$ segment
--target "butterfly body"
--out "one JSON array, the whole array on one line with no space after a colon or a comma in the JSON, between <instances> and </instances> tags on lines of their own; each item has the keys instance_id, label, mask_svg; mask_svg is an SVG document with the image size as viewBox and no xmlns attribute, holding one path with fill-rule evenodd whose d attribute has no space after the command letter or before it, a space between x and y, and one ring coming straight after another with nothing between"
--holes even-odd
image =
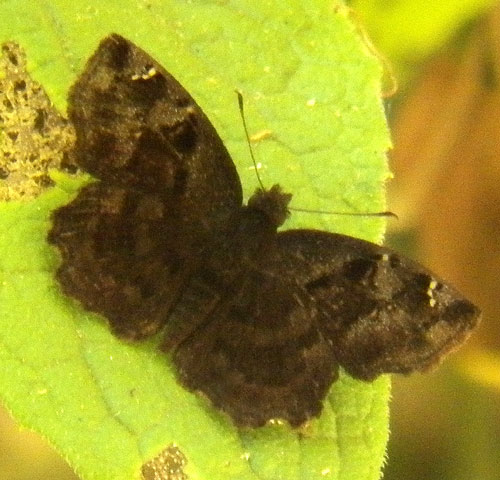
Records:
<instances>
[{"instance_id":1,"label":"butterfly body","mask_svg":"<svg viewBox=\"0 0 500 480\"><path fill-rule=\"evenodd\" d=\"M383 373L408 373L433 367L447 352L463 342L477 322L479 310L454 289L422 267L385 248L352 237L313 230L276 231L288 215L290 196L277 186L257 192L242 206L241 186L232 160L206 116L184 88L145 52L116 34L104 39L69 94L69 115L78 136L73 153L75 162L98 180L82 189L72 202L54 212L49 241L58 247L63 258L57 276L64 292L80 301L83 306L106 317L114 334L134 341L163 331L163 348L171 357L183 386L202 392L239 426L259 426L276 417L297 426L320 413L324 399L341 366L356 379L371 380Z\"/></svg>"}]
</instances>

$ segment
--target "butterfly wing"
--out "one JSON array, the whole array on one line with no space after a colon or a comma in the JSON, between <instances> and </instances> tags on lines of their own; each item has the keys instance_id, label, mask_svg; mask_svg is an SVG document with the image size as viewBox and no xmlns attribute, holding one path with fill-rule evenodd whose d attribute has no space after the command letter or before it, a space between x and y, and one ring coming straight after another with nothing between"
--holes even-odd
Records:
<instances>
[{"instance_id":1,"label":"butterfly wing","mask_svg":"<svg viewBox=\"0 0 500 480\"><path fill-rule=\"evenodd\" d=\"M245 273L245 280L225 298L221 296L215 307L206 313L205 321L173 349L172 357L177 369L181 383L189 389L204 393L215 406L227 413L237 425L255 427L263 425L269 420L275 418L286 419L292 426L298 426L311 417L319 415L322 408L322 402L331 384L339 375L332 345L319 329L317 308L311 298L297 288L294 280L281 277L279 271L267 272L263 269L247 269ZM172 338L167 334L166 342L167 350L171 348Z\"/></svg>"},{"instance_id":2,"label":"butterfly wing","mask_svg":"<svg viewBox=\"0 0 500 480\"><path fill-rule=\"evenodd\" d=\"M221 232L241 206L241 186L233 162L209 120L182 86L145 52L118 35L112 35L103 40L72 88L69 97L69 116L76 130L76 144L72 153L76 164L100 180L82 189L74 201L53 213L53 223L48 240L59 247L64 259L57 275L65 292L81 301L84 306L107 317L115 333L128 339L148 336L161 328L182 284L191 271L213 232Z\"/></svg>"},{"instance_id":3,"label":"butterfly wing","mask_svg":"<svg viewBox=\"0 0 500 480\"><path fill-rule=\"evenodd\" d=\"M241 187L235 166L212 124L186 90L159 64L141 49L119 35L113 34L103 40L70 91L69 98L69 118L75 127L77 138L73 153L76 162L81 168L105 182L156 194L166 199L173 199L188 218L185 223L196 221L214 222L241 205L242 198Z\"/></svg>"},{"instance_id":4,"label":"butterfly wing","mask_svg":"<svg viewBox=\"0 0 500 480\"><path fill-rule=\"evenodd\" d=\"M201 391L218 407L228 413L237 425L256 427L273 418L287 419L294 427L320 413L323 400L336 377L339 364L356 379L371 380L383 373L409 373L416 370L425 370L436 363L449 351L463 342L477 322L479 311L455 290L418 265L385 248L351 237L310 230L293 230L277 234L245 268L245 279L227 300L221 299L202 325L174 350L173 357L183 384L193 390Z\"/></svg>"},{"instance_id":5,"label":"butterfly wing","mask_svg":"<svg viewBox=\"0 0 500 480\"><path fill-rule=\"evenodd\" d=\"M410 373L414 371L424 371L440 362L446 354L460 345L468 336L477 323L480 315L479 310L456 290L420 265L401 256L389 249L358 239L342 235L308 230L293 230L279 234L279 251L283 253L274 268L279 269L285 275L294 276L300 289L306 291L314 300L321 313L321 332L332 343L338 363L352 376L365 380L371 380L383 373Z\"/></svg>"}]
</instances>

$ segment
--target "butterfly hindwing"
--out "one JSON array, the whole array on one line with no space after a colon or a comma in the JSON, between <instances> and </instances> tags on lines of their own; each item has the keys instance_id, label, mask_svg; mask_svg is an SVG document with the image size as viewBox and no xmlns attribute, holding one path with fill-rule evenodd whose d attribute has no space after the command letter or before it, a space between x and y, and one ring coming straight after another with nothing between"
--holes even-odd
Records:
<instances>
[{"instance_id":1,"label":"butterfly hindwing","mask_svg":"<svg viewBox=\"0 0 500 480\"><path fill-rule=\"evenodd\" d=\"M173 359L178 371L181 382L190 389L204 393L214 405L229 414L236 424L254 427L264 425L269 419L278 418L286 420L293 426L298 426L308 419L319 414L322 408L322 402L332 382L337 378L338 370L333 347L330 341L323 335L319 325L320 317L313 299L297 286L293 278L282 277L280 270L270 271L247 265L236 285L232 283L231 295L218 294L219 300L203 322L182 342L173 349ZM261 258L266 261L267 255L261 252ZM197 284L196 291L201 291Z\"/></svg>"},{"instance_id":2,"label":"butterfly hindwing","mask_svg":"<svg viewBox=\"0 0 500 480\"><path fill-rule=\"evenodd\" d=\"M179 245L183 238L169 236L168 232L178 227L179 223L169 211L165 211L165 204L153 196L114 185L97 182L84 187L71 203L57 210L53 215L53 226L49 234L49 241L59 247L63 260L57 275L65 293L78 299L87 309L104 315L117 335L128 339L150 336L163 326L189 267L187 259L179 255Z\"/></svg>"}]
</instances>

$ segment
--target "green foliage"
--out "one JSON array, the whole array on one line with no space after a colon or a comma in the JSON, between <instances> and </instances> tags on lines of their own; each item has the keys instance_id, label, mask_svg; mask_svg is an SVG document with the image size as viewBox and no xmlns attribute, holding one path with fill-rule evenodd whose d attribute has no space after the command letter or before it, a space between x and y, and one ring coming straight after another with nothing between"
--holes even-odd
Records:
<instances>
[{"instance_id":1,"label":"green foliage","mask_svg":"<svg viewBox=\"0 0 500 480\"><path fill-rule=\"evenodd\" d=\"M488 8L496 4L497 0L446 0L442 1L424 0L398 0L387 2L382 2L375 0L354 0L350 3L359 15L378 48L400 67L405 63L419 62L445 44L460 29L476 18Z\"/></svg>"},{"instance_id":2,"label":"green foliage","mask_svg":"<svg viewBox=\"0 0 500 480\"><path fill-rule=\"evenodd\" d=\"M169 444L175 443L187 458L186 472L191 479L311 480L328 478L346 480L377 480L387 440L388 378L367 385L344 376L332 387L322 416L300 433L280 424L250 431L239 431L203 399L180 388L169 360L154 348L158 339L139 344L127 344L113 337L102 319L84 312L77 304L63 296L54 278L59 254L45 242L52 209L71 200L80 182L56 174L57 185L33 202L0 205L0 398L21 424L40 433L61 453L83 479L138 479L141 465ZM279 182L286 190L294 192L295 206L347 211L376 211L384 209L382 186L388 175L384 154L390 144L379 94L381 68L358 37L342 4L335 8L330 1L289 1L286 9L274 2L244 1L148 1L70 2L58 0L49 3L5 2L0 6L1 17L11 19L0 26L0 40L17 40L26 50L32 75L45 87L58 107L64 111L67 90L102 37L114 31L134 41L158 60L190 91L213 122L237 164L247 196L256 186L234 92L235 87L243 91L251 134L269 128L271 135L254 146L265 185ZM287 225L327 228L377 241L382 237L383 220L296 214Z\"/></svg>"}]
</instances>

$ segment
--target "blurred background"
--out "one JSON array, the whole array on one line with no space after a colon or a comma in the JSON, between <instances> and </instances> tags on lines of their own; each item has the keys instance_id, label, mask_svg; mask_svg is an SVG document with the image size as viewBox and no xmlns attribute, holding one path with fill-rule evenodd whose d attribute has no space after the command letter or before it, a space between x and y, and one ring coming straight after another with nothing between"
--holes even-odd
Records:
<instances>
[{"instance_id":1,"label":"blurred background","mask_svg":"<svg viewBox=\"0 0 500 480\"><path fill-rule=\"evenodd\" d=\"M496 0L359 0L350 2L353 20L386 66L385 85L387 112L393 135L394 148L389 158L396 179L388 184L389 208L399 216L399 221L390 221L386 243L427 266L452 283L483 310L483 322L465 346L434 373L405 378L393 377L393 398L391 408L391 432L384 480L500 480L500 275L500 3ZM0 478L9 480L76 479L69 467L36 434L18 429L6 412L0 411Z\"/></svg>"},{"instance_id":2,"label":"blurred background","mask_svg":"<svg viewBox=\"0 0 500 480\"><path fill-rule=\"evenodd\" d=\"M386 243L420 262L451 282L483 310L483 321L464 347L433 373L405 378L394 376L391 412L391 431L384 480L500 480L500 62L500 3L496 0L448 0L439 2L423 0L392 1L360 0L351 3L356 18L386 65L387 112L395 146L389 156L394 178L388 185L388 207L399 216L399 221L390 221ZM395 81L399 86L393 94Z\"/></svg>"}]
</instances>

